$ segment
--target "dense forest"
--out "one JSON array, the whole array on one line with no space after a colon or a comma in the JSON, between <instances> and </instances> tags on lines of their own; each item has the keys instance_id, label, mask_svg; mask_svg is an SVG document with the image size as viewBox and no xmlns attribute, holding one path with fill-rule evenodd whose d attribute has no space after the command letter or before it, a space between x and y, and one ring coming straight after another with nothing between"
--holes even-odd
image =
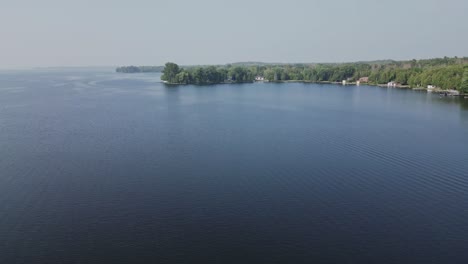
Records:
<instances>
[{"instance_id":1,"label":"dense forest","mask_svg":"<svg viewBox=\"0 0 468 264\"><path fill-rule=\"evenodd\" d=\"M215 66L199 66L183 68L174 63L167 63L164 68L162 78L165 82L176 84L208 84L253 82L256 77L260 76L271 82L292 81L319 82L340 82L344 80L351 82L357 81L362 78L370 84L386 84L390 81L402 86L413 87L425 87L433 85L442 89L456 89L468 94L468 57L460 58L451 58L445 57L436 59L401 61L386 61L328 64L242 64Z\"/></svg>"},{"instance_id":2,"label":"dense forest","mask_svg":"<svg viewBox=\"0 0 468 264\"><path fill-rule=\"evenodd\" d=\"M154 72L162 72L162 71L164 68L164 66L121 66L123 67L118 67L116 70L116 72L127 73L135 73Z\"/></svg>"}]
</instances>

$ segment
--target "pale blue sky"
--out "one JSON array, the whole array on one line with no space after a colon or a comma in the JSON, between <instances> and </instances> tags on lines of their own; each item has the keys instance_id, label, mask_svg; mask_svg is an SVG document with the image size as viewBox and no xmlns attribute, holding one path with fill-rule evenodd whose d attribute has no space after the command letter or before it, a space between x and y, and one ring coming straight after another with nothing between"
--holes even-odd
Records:
<instances>
[{"instance_id":1,"label":"pale blue sky","mask_svg":"<svg viewBox=\"0 0 468 264\"><path fill-rule=\"evenodd\" d=\"M468 0L298 0L281 1L271 0L247 0L225 1L203 0L192 1L108 0L0 0L0 68L51 66L149 65L160 65L167 61L172 61L182 64L221 64L240 61L291 62L337 62L382 59L405 59L450 56L468 56Z\"/></svg>"}]
</instances>

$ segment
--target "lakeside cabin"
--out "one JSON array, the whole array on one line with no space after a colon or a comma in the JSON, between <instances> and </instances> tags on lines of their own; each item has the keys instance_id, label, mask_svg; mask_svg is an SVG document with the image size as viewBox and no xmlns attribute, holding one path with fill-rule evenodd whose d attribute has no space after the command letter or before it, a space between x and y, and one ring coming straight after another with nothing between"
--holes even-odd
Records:
<instances>
[{"instance_id":1,"label":"lakeside cabin","mask_svg":"<svg viewBox=\"0 0 468 264\"><path fill-rule=\"evenodd\" d=\"M359 83L368 83L369 81L369 77L362 77L358 79Z\"/></svg>"},{"instance_id":2,"label":"lakeside cabin","mask_svg":"<svg viewBox=\"0 0 468 264\"><path fill-rule=\"evenodd\" d=\"M451 96L460 96L460 92L458 90L450 89L448 91L448 95Z\"/></svg>"},{"instance_id":3,"label":"lakeside cabin","mask_svg":"<svg viewBox=\"0 0 468 264\"><path fill-rule=\"evenodd\" d=\"M369 81L369 77L361 77L356 81L356 85L360 85L362 83L368 83Z\"/></svg>"},{"instance_id":4,"label":"lakeside cabin","mask_svg":"<svg viewBox=\"0 0 468 264\"><path fill-rule=\"evenodd\" d=\"M265 78L262 76L256 76L255 79L255 81L260 82L265 81Z\"/></svg>"},{"instance_id":5,"label":"lakeside cabin","mask_svg":"<svg viewBox=\"0 0 468 264\"><path fill-rule=\"evenodd\" d=\"M397 87L401 86L401 84L397 82L393 81L392 81L388 83L387 86L388 87Z\"/></svg>"}]
</instances>

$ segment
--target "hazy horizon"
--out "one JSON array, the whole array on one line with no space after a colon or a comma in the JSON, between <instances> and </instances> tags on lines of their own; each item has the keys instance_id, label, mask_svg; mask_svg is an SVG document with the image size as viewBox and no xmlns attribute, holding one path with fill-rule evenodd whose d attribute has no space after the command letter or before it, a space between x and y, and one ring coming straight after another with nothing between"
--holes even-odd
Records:
<instances>
[{"instance_id":1,"label":"hazy horizon","mask_svg":"<svg viewBox=\"0 0 468 264\"><path fill-rule=\"evenodd\" d=\"M416 58L397 60L389 58L385 59L367 60L346 61L338 62L333 61L325 62L285 62L273 61L269 62L265 61L238 61L222 63L210 64L180 64L176 61L166 61L179 64L179 66L193 66L216 65L224 65L241 63L253 63L277 64L323 64L356 63L362 63L382 61L408 61L413 59L420 60L443 58L446 56L440 57ZM131 64L109 65L77 65L55 66L27 66L12 68L0 68L5 70L12 69L49 69L72 68L112 68L124 66L163 66L166 62L159 64ZM454 57L463 58L468 56L452 56Z\"/></svg>"},{"instance_id":2,"label":"hazy horizon","mask_svg":"<svg viewBox=\"0 0 468 264\"><path fill-rule=\"evenodd\" d=\"M463 12L468 9L468 2L462 0L434 1L424 1L420 0L409 2L401 0L375 2L370 0L338 1L317 0L313 1L298 0L294 1L254 1L240 0L234 4L211 0L168 2L142 0L133 2L104 0L98 1L62 1L52 0L38 1L25 0L5 3L0 11L0 34L2 38L2 48L0 52L0 68L4 69L48 67L111 67L123 65L161 65L169 61L184 65L224 64L250 61L272 63L331 63L363 61L424 59L441 57L468 56L468 35L463 33L468 31L468 18Z\"/></svg>"}]
</instances>

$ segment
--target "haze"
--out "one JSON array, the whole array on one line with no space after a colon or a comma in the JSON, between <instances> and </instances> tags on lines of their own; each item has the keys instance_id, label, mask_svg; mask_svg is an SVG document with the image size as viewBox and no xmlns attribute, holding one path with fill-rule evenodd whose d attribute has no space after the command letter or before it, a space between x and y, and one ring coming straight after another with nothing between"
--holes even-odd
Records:
<instances>
[{"instance_id":1,"label":"haze","mask_svg":"<svg viewBox=\"0 0 468 264\"><path fill-rule=\"evenodd\" d=\"M338 62L383 59L405 59L468 55L468 15L468 0L457 0L377 1L373 0L335 1L330 0L250 1L246 0L230 1L201 0L195 1L109 1L78 1L30 0L3 1L0 13L0 68L68 66L160 65L170 60L182 64L220 64L239 61L290 62Z\"/></svg>"}]
</instances>

